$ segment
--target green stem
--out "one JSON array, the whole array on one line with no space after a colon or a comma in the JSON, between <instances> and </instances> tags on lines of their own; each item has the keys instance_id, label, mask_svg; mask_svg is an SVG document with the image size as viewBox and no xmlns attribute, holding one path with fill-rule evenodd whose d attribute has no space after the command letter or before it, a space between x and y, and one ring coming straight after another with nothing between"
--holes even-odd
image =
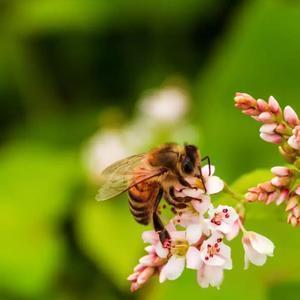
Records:
<instances>
[{"instance_id":1,"label":"green stem","mask_svg":"<svg viewBox=\"0 0 300 300\"><path fill-rule=\"evenodd\" d=\"M224 193L229 195L233 198L240 202L244 202L244 198L243 195L240 194L234 191L225 183L223 191Z\"/></svg>"}]
</instances>

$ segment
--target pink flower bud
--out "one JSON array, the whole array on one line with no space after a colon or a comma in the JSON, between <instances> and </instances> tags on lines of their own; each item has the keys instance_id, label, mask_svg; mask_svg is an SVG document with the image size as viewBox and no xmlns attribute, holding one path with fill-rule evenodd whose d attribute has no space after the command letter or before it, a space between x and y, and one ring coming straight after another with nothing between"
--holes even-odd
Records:
<instances>
[{"instance_id":1,"label":"pink flower bud","mask_svg":"<svg viewBox=\"0 0 300 300\"><path fill-rule=\"evenodd\" d=\"M264 193L262 192L258 194L258 200L261 201L266 201L267 199L267 195L268 197L267 193Z\"/></svg>"},{"instance_id":2,"label":"pink flower bud","mask_svg":"<svg viewBox=\"0 0 300 300\"><path fill-rule=\"evenodd\" d=\"M282 142L282 138L281 136L277 134L273 134L261 133L260 136L264 141L275 144L280 144Z\"/></svg>"},{"instance_id":3,"label":"pink flower bud","mask_svg":"<svg viewBox=\"0 0 300 300\"><path fill-rule=\"evenodd\" d=\"M268 103L265 101L261 99L258 99L257 102L258 109L263 112L267 111L269 108Z\"/></svg>"},{"instance_id":4,"label":"pink flower bud","mask_svg":"<svg viewBox=\"0 0 300 300\"><path fill-rule=\"evenodd\" d=\"M245 104L249 107L256 107L256 101L253 97L248 94L244 93L236 93L236 95L234 99L237 106L238 107L240 108L240 105L244 105Z\"/></svg>"},{"instance_id":5,"label":"pink flower bud","mask_svg":"<svg viewBox=\"0 0 300 300\"><path fill-rule=\"evenodd\" d=\"M130 281L135 281L137 278L139 274L139 272L136 272L132 274L127 277L127 280Z\"/></svg>"},{"instance_id":6,"label":"pink flower bud","mask_svg":"<svg viewBox=\"0 0 300 300\"><path fill-rule=\"evenodd\" d=\"M270 96L269 99L268 103L270 108L272 112L276 114L280 112L280 107L276 99L272 96Z\"/></svg>"},{"instance_id":7,"label":"pink flower bud","mask_svg":"<svg viewBox=\"0 0 300 300\"><path fill-rule=\"evenodd\" d=\"M282 189L279 196L276 201L276 205L278 206L279 205L288 199L289 194L289 190L287 189Z\"/></svg>"},{"instance_id":8,"label":"pink flower bud","mask_svg":"<svg viewBox=\"0 0 300 300\"><path fill-rule=\"evenodd\" d=\"M281 123L279 124L277 125L279 126L277 126L275 131L279 134L285 134L287 131L287 126L285 124Z\"/></svg>"},{"instance_id":9,"label":"pink flower bud","mask_svg":"<svg viewBox=\"0 0 300 300\"><path fill-rule=\"evenodd\" d=\"M248 189L249 192L256 193L256 194L260 192L260 188L256 187L252 187Z\"/></svg>"},{"instance_id":10,"label":"pink flower bud","mask_svg":"<svg viewBox=\"0 0 300 300\"><path fill-rule=\"evenodd\" d=\"M296 194L300 196L300 186L298 186L295 191Z\"/></svg>"},{"instance_id":11,"label":"pink flower bud","mask_svg":"<svg viewBox=\"0 0 300 300\"><path fill-rule=\"evenodd\" d=\"M252 202L257 200L258 196L256 193L249 192L245 194L245 198L248 202Z\"/></svg>"},{"instance_id":12,"label":"pink flower bud","mask_svg":"<svg viewBox=\"0 0 300 300\"><path fill-rule=\"evenodd\" d=\"M295 226L299 225L299 221L298 218L295 217L291 211L288 215L287 222L290 223L293 227L297 227Z\"/></svg>"},{"instance_id":13,"label":"pink flower bud","mask_svg":"<svg viewBox=\"0 0 300 300\"><path fill-rule=\"evenodd\" d=\"M148 267L144 269L140 274L137 279L137 283L140 285L144 284L154 273L154 268L150 267Z\"/></svg>"},{"instance_id":14,"label":"pink flower bud","mask_svg":"<svg viewBox=\"0 0 300 300\"><path fill-rule=\"evenodd\" d=\"M286 167L276 166L272 168L271 171L274 175L282 177L285 176L290 176L291 174L290 169Z\"/></svg>"},{"instance_id":15,"label":"pink flower bud","mask_svg":"<svg viewBox=\"0 0 300 300\"><path fill-rule=\"evenodd\" d=\"M267 123L273 123L275 118L274 119L274 115L272 113L268 112L261 112L263 113L259 114L258 119L260 122Z\"/></svg>"},{"instance_id":16,"label":"pink flower bud","mask_svg":"<svg viewBox=\"0 0 300 300\"><path fill-rule=\"evenodd\" d=\"M292 209L292 211L293 215L297 218L299 218L300 214L300 210L298 205Z\"/></svg>"},{"instance_id":17,"label":"pink flower bud","mask_svg":"<svg viewBox=\"0 0 300 300\"><path fill-rule=\"evenodd\" d=\"M267 197L266 203L267 205L273 202L278 198L279 194L279 193L277 190L269 194L268 199Z\"/></svg>"},{"instance_id":18,"label":"pink flower bud","mask_svg":"<svg viewBox=\"0 0 300 300\"><path fill-rule=\"evenodd\" d=\"M260 113L254 108L249 108L245 110L243 110L243 113L250 116L256 116Z\"/></svg>"},{"instance_id":19,"label":"pink flower bud","mask_svg":"<svg viewBox=\"0 0 300 300\"><path fill-rule=\"evenodd\" d=\"M293 148L293 149L300 150L300 125L298 126L296 126L293 130L293 134L288 140L288 142L289 146Z\"/></svg>"},{"instance_id":20,"label":"pink flower bud","mask_svg":"<svg viewBox=\"0 0 300 300\"><path fill-rule=\"evenodd\" d=\"M260 127L260 132L262 133L273 134L275 129L277 126L277 124L275 123L268 123L270 124L265 124Z\"/></svg>"},{"instance_id":21,"label":"pink flower bud","mask_svg":"<svg viewBox=\"0 0 300 300\"><path fill-rule=\"evenodd\" d=\"M287 123L292 127L294 127L299 124L299 120L297 115L295 111L294 111L292 107L288 106L287 105L284 109L284 118Z\"/></svg>"},{"instance_id":22,"label":"pink flower bud","mask_svg":"<svg viewBox=\"0 0 300 300\"><path fill-rule=\"evenodd\" d=\"M287 204L286 208L286 212L287 211L291 210L298 205L298 197L292 196L294 197L291 197Z\"/></svg>"},{"instance_id":23,"label":"pink flower bud","mask_svg":"<svg viewBox=\"0 0 300 300\"><path fill-rule=\"evenodd\" d=\"M139 259L139 263L147 266L153 265L152 264L154 257L154 256L150 254L151 255L148 255L144 256Z\"/></svg>"},{"instance_id":24,"label":"pink flower bud","mask_svg":"<svg viewBox=\"0 0 300 300\"><path fill-rule=\"evenodd\" d=\"M288 177L283 177L275 176L275 177L271 179L271 182L274 186L279 187L283 187L287 186L290 182L290 178Z\"/></svg>"},{"instance_id":25,"label":"pink flower bud","mask_svg":"<svg viewBox=\"0 0 300 300\"><path fill-rule=\"evenodd\" d=\"M267 192L268 193L275 191L277 189L270 183L272 182L268 181L263 183L262 183L258 185L258 187L259 189Z\"/></svg>"}]
</instances>

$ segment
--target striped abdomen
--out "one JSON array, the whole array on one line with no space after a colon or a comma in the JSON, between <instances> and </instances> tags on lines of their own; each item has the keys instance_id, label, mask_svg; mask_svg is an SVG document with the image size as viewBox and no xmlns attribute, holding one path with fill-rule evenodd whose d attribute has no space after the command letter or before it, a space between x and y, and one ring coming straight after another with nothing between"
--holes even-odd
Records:
<instances>
[{"instance_id":1,"label":"striped abdomen","mask_svg":"<svg viewBox=\"0 0 300 300\"><path fill-rule=\"evenodd\" d=\"M128 192L129 194L129 204L130 210L136 221L141 224L148 225L151 220L156 200L158 194L160 189L160 185L156 182L149 182L145 181L138 184L130 188Z\"/></svg>"}]
</instances>

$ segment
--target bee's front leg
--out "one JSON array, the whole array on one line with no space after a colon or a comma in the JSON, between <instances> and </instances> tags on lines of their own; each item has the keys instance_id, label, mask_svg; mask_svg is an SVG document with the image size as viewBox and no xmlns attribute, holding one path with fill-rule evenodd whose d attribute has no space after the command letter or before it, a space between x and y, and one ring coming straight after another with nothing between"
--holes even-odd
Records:
<instances>
[{"instance_id":1,"label":"bee's front leg","mask_svg":"<svg viewBox=\"0 0 300 300\"><path fill-rule=\"evenodd\" d=\"M190 196L179 197L175 195L175 189L173 186L169 188L169 193L170 197L174 200L172 201L178 204L177 205L180 204L187 203L196 198L188 197ZM177 204L173 204L175 207L176 205Z\"/></svg>"}]
</instances>

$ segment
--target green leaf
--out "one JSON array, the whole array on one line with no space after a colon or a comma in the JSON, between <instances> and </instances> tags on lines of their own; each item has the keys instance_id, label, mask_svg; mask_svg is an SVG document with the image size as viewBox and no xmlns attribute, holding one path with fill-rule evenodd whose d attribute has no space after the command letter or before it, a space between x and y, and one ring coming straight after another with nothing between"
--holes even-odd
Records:
<instances>
[{"instance_id":1,"label":"green leaf","mask_svg":"<svg viewBox=\"0 0 300 300\"><path fill-rule=\"evenodd\" d=\"M58 225L67 211L76 174L74 167L74 155L61 152L31 142L13 143L3 148L0 154L0 179L1 185L0 196L0 285L2 289L9 290L13 293L31 298L45 292L50 286L54 277L60 269L65 255L65 245L62 234L58 230Z\"/></svg>"},{"instance_id":2,"label":"green leaf","mask_svg":"<svg viewBox=\"0 0 300 300\"><path fill-rule=\"evenodd\" d=\"M273 177L271 172L270 170L262 169L258 169L243 175L235 181L234 182L231 186L232 189L237 192L242 194L246 193L249 188L257 186L258 184L269 180Z\"/></svg>"}]
</instances>

